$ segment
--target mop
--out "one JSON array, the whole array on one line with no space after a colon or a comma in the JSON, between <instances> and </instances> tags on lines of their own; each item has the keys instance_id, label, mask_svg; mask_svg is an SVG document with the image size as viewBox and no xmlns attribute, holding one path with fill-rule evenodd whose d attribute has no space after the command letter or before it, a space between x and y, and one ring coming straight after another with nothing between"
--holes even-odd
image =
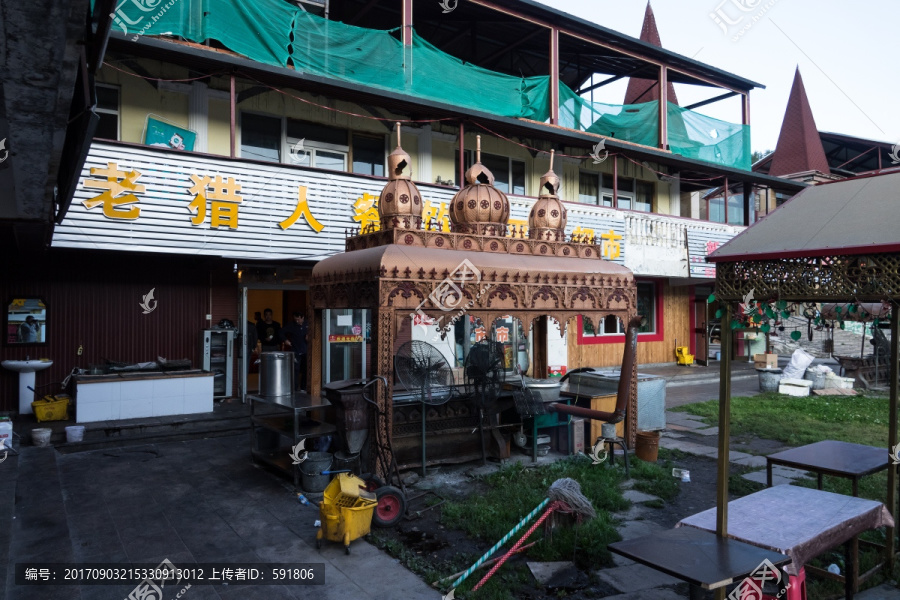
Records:
<instances>
[{"instance_id":1,"label":"mop","mask_svg":"<svg viewBox=\"0 0 900 600\"><path fill-rule=\"evenodd\" d=\"M584 496L578 482L570 478L564 478L555 481L549 488L548 497L516 525L499 541L458 578L452 583L450 592L444 598L452 598L455 588L478 568L497 550L522 528L525 524L546 507L544 512L537 521L526 533L491 569L473 589L477 590L513 555L519 551L526 540L552 513L559 512L573 514L579 523L585 519L595 518L596 514L591 502Z\"/></svg>"}]
</instances>

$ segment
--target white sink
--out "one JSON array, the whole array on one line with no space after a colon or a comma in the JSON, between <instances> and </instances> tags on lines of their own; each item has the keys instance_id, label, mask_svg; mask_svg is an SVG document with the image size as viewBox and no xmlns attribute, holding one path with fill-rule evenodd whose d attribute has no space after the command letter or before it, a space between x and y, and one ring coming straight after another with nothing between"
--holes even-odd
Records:
<instances>
[{"instance_id":1,"label":"white sink","mask_svg":"<svg viewBox=\"0 0 900 600\"><path fill-rule=\"evenodd\" d=\"M11 360L1 361L0 366L19 373L19 414L33 414L31 403L35 398L35 373L50 367L54 362L50 360Z\"/></svg>"},{"instance_id":2,"label":"white sink","mask_svg":"<svg viewBox=\"0 0 900 600\"><path fill-rule=\"evenodd\" d=\"M49 367L54 363L50 360L45 361L34 359L32 360L10 360L2 361L1 366L7 369L22 373L37 372L45 369Z\"/></svg>"}]
</instances>

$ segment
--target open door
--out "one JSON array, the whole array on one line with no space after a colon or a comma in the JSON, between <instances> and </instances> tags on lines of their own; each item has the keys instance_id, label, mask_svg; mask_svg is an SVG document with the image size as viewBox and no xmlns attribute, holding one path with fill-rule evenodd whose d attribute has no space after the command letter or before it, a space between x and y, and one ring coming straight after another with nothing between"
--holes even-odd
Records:
<instances>
[{"instance_id":1,"label":"open door","mask_svg":"<svg viewBox=\"0 0 900 600\"><path fill-rule=\"evenodd\" d=\"M711 291L707 291L707 288L697 288L694 295L692 321L694 325L693 332L695 363L704 366L708 366L710 353L709 342L710 331L708 315L708 304L707 299Z\"/></svg>"}]
</instances>

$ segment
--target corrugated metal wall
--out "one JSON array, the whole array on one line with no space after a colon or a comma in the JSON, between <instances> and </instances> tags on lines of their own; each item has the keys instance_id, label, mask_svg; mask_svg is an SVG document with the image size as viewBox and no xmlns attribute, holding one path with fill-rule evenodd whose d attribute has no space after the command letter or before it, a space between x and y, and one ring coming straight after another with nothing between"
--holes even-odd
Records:
<instances>
[{"instance_id":1,"label":"corrugated metal wall","mask_svg":"<svg viewBox=\"0 0 900 600\"><path fill-rule=\"evenodd\" d=\"M74 368L103 363L107 359L126 362L189 358L196 367L199 359L200 331L208 325L206 314L213 314L216 319L226 317L237 320L237 287L226 282L233 264L217 259L168 255L54 250L42 256L23 261L18 259L6 260L0 272L0 299L6 304L14 297L41 297L47 304L47 344L43 346L3 346L0 350L1 360L45 357L54 360L53 366L37 374L37 385L60 381ZM17 411L17 374L0 368L0 411ZM152 288L157 307L147 315L139 304ZM216 284L213 288L211 273L216 273ZM48 387L38 391L48 392L59 388ZM83 355L77 355L78 347L83 345Z\"/></svg>"}]
</instances>

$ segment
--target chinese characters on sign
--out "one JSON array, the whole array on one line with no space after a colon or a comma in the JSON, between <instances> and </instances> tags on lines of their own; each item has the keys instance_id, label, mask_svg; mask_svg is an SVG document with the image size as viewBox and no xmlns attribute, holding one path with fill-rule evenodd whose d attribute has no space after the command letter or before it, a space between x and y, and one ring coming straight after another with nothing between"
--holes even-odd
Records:
<instances>
[{"instance_id":1,"label":"chinese characters on sign","mask_svg":"<svg viewBox=\"0 0 900 600\"><path fill-rule=\"evenodd\" d=\"M135 182L142 176L140 172L134 170L127 172L120 170L116 162L109 162L106 168L94 167L90 168L90 174L106 178L98 180L90 179L85 181L84 187L91 189L104 189L103 193L91 199L81 202L89 210L101 205L105 217L112 219L120 219L133 220L139 218L141 211L140 207L134 206L123 207L140 201L134 194L142 194L146 191L144 186ZM130 192L123 196L124 192Z\"/></svg>"},{"instance_id":2,"label":"chinese characters on sign","mask_svg":"<svg viewBox=\"0 0 900 600\"><path fill-rule=\"evenodd\" d=\"M602 244L602 255L610 260L613 260L619 257L621 253L621 247L619 242L622 238L622 236L617 234L611 229L608 233L601 234Z\"/></svg>"},{"instance_id":3,"label":"chinese characters on sign","mask_svg":"<svg viewBox=\"0 0 900 600\"><path fill-rule=\"evenodd\" d=\"M378 197L368 193L364 193L361 197L357 198L352 207L354 213L352 219L359 224L361 233L366 233L379 230L380 226L380 219L377 208L378 201Z\"/></svg>"},{"instance_id":4,"label":"chinese characters on sign","mask_svg":"<svg viewBox=\"0 0 900 600\"><path fill-rule=\"evenodd\" d=\"M211 201L211 217L210 228L216 228L223 226L233 229L238 229L238 208L243 199L237 192L241 191L241 187L232 176L224 179L219 174L213 178L206 176L199 176L191 174L191 180L195 183L187 192L194 195L194 200L188 205L188 209L195 215L191 220L192 225L199 226L205 222L207 213L207 199ZM211 186L212 190L207 196L207 190Z\"/></svg>"},{"instance_id":5,"label":"chinese characters on sign","mask_svg":"<svg viewBox=\"0 0 900 600\"><path fill-rule=\"evenodd\" d=\"M302 215L310 227L317 233L321 232L325 226L318 221L313 215L309 206L307 199L307 188L304 186L298 186L298 203L292 215L278 225L284 230L290 228Z\"/></svg>"}]
</instances>

